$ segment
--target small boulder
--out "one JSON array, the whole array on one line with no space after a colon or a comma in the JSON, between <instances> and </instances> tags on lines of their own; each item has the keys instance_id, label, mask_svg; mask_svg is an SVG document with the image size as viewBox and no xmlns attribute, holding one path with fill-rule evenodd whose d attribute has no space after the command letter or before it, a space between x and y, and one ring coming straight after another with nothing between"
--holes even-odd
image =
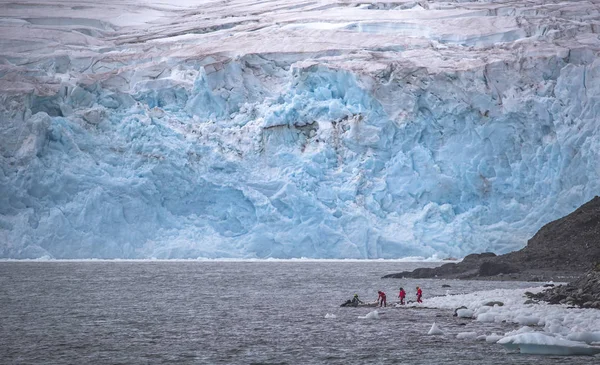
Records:
<instances>
[{"instance_id":1,"label":"small boulder","mask_svg":"<svg viewBox=\"0 0 600 365\"><path fill-rule=\"evenodd\" d=\"M505 305L504 304L503 302L499 301L491 301L486 303L485 302L484 306L488 306L492 307L496 305L501 306Z\"/></svg>"},{"instance_id":2,"label":"small boulder","mask_svg":"<svg viewBox=\"0 0 600 365\"><path fill-rule=\"evenodd\" d=\"M558 304L563 302L566 298L566 296L561 294L550 294L547 300L550 304Z\"/></svg>"},{"instance_id":3,"label":"small boulder","mask_svg":"<svg viewBox=\"0 0 600 365\"><path fill-rule=\"evenodd\" d=\"M589 294L582 294L578 299L583 302L593 302L595 299L593 295Z\"/></svg>"}]
</instances>

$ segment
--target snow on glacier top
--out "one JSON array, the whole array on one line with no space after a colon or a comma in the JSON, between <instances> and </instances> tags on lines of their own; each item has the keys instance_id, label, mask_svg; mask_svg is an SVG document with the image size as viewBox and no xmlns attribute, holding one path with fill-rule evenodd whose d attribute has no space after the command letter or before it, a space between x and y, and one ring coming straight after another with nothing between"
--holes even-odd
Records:
<instances>
[{"instance_id":1,"label":"snow on glacier top","mask_svg":"<svg viewBox=\"0 0 600 365\"><path fill-rule=\"evenodd\" d=\"M501 253L521 247L538 228L572 210L600 192L599 139L600 62L598 56L600 17L596 1L545 2L471 1L360 1L356 0L178 1L19 1L0 0L0 258L295 258L394 258L412 256L457 256L489 250Z\"/></svg>"},{"instance_id":2,"label":"snow on glacier top","mask_svg":"<svg viewBox=\"0 0 600 365\"><path fill-rule=\"evenodd\" d=\"M119 56L120 62L131 62L146 58L175 57L183 59L200 58L218 54L235 57L251 54L294 53L319 53L319 61L340 64L362 71L379 71L390 63L404 62L414 67L425 67L434 72L447 69L467 69L498 59L513 59L523 52L534 52L538 55L568 53L568 48L587 40L585 35L597 29L597 10L593 2L475 2L380 1L373 3L358 1L314 1L288 0L259 2L243 0L222 2L185 0L170 2L148 1L133 1L77 2L48 2L42 5L34 1L15 2L2 0L1 34L2 54L8 57L63 52L84 53L86 57L109 58ZM572 27L579 33L574 38Z\"/></svg>"}]
</instances>

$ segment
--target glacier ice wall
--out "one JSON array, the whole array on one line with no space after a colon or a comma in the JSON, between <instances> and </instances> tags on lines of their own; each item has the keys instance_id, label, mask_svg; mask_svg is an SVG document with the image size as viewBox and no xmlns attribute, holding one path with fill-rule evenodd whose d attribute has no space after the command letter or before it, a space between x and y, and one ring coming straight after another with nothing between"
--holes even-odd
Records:
<instances>
[{"instance_id":1,"label":"glacier ice wall","mask_svg":"<svg viewBox=\"0 0 600 365\"><path fill-rule=\"evenodd\" d=\"M600 149L600 60L596 49L588 45L539 51L506 47L503 53L485 60L492 44L537 35L536 31L510 29L495 37L427 35L429 44L409 47L391 55L349 55L339 51L277 52L181 57L172 51L154 54L123 48L120 53L137 53L136 59L50 53L33 62L28 55L4 56L2 82L15 88L0 94L0 258L166 258L231 257L393 258L411 256L462 256L472 252L493 251L501 254L519 248L544 224L568 213L600 192L598 156ZM362 24L358 33L395 33L401 26ZM434 51L437 60L450 57L453 67L423 66ZM16 88L30 79L49 88ZM462 64L468 56L475 61Z\"/></svg>"}]
</instances>

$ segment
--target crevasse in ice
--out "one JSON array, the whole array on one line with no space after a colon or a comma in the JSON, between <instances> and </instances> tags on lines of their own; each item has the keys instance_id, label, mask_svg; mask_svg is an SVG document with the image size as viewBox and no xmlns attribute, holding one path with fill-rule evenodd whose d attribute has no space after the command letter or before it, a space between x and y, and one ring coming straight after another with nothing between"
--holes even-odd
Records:
<instances>
[{"instance_id":1,"label":"crevasse in ice","mask_svg":"<svg viewBox=\"0 0 600 365\"><path fill-rule=\"evenodd\" d=\"M417 59L387 60L376 68L377 58L358 59L355 67L352 55L320 50L310 53L268 52L186 59L164 51L159 58L139 54L123 63L117 55L94 62L93 72L83 66L94 58L49 55L34 66L39 72L60 79L51 91L28 90L0 92L0 258L151 258L239 257L388 258L411 256L460 256L473 252L491 251L502 253L520 248L539 227L571 211L600 192L599 139L600 61L592 47L560 48L514 55L510 48L497 57L462 65L462 59L485 53L489 38L443 39L429 35L437 43L439 58L452 50L452 67L417 65ZM360 33L386 33L397 28L362 24ZM12 88L22 79L41 78L13 68ZM426 56L432 50L416 48L393 57ZM16 65L14 58L5 57L5 64ZM533 36L512 32L513 37Z\"/></svg>"}]
</instances>

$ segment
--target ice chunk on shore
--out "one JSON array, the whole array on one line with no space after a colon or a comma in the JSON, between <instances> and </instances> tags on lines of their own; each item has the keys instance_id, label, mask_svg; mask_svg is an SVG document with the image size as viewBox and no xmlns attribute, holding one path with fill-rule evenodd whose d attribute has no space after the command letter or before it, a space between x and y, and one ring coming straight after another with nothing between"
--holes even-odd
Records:
<instances>
[{"instance_id":1,"label":"ice chunk on shore","mask_svg":"<svg viewBox=\"0 0 600 365\"><path fill-rule=\"evenodd\" d=\"M525 326L533 326L538 325L540 321L539 317L532 315L520 315L515 318L515 322Z\"/></svg>"},{"instance_id":2,"label":"ice chunk on shore","mask_svg":"<svg viewBox=\"0 0 600 365\"><path fill-rule=\"evenodd\" d=\"M459 318L472 318L474 314L474 311L470 309L458 309L456 313Z\"/></svg>"},{"instance_id":3,"label":"ice chunk on shore","mask_svg":"<svg viewBox=\"0 0 600 365\"><path fill-rule=\"evenodd\" d=\"M495 314L491 313L482 313L478 315L477 314L476 320L480 322L495 322L496 318Z\"/></svg>"},{"instance_id":4,"label":"ice chunk on shore","mask_svg":"<svg viewBox=\"0 0 600 365\"><path fill-rule=\"evenodd\" d=\"M432 325L431 329L429 330L428 335L443 335L444 333L439 327L435 321Z\"/></svg>"},{"instance_id":5,"label":"ice chunk on shore","mask_svg":"<svg viewBox=\"0 0 600 365\"><path fill-rule=\"evenodd\" d=\"M497 343L501 344L508 348L513 349L518 348L521 353L544 355L560 355L564 356L575 355L594 355L600 353L600 347L591 346L584 343L569 340L544 334L540 332L527 333L519 334L502 338Z\"/></svg>"},{"instance_id":6,"label":"ice chunk on shore","mask_svg":"<svg viewBox=\"0 0 600 365\"><path fill-rule=\"evenodd\" d=\"M525 326L518 329L505 333L505 336L503 337L509 336L513 336L518 334L529 333L535 332L536 331L532 328L528 326Z\"/></svg>"},{"instance_id":7,"label":"ice chunk on shore","mask_svg":"<svg viewBox=\"0 0 600 365\"><path fill-rule=\"evenodd\" d=\"M496 334L497 333L493 333L490 335L486 336L485 341L488 343L495 343L499 340L503 338L504 336Z\"/></svg>"},{"instance_id":8,"label":"ice chunk on shore","mask_svg":"<svg viewBox=\"0 0 600 365\"><path fill-rule=\"evenodd\" d=\"M596 343L600 342L600 332L573 332L575 333L571 333L565 337L569 340L574 341L579 341L584 342L588 344Z\"/></svg>"}]
</instances>

